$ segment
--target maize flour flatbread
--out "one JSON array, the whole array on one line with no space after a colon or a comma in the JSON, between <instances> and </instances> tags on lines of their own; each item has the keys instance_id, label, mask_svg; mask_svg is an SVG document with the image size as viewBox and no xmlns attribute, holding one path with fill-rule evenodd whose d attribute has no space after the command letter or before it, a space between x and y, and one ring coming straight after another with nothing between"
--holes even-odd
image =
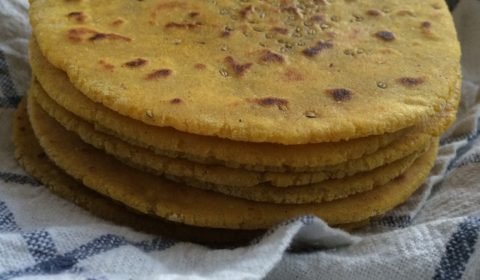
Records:
<instances>
[{"instance_id":1,"label":"maize flour flatbread","mask_svg":"<svg viewBox=\"0 0 480 280\"><path fill-rule=\"evenodd\" d=\"M337 164L351 159L355 159L374 152L388 145L412 129L408 128L394 133L389 134L333 143L325 143L287 146L267 143L251 143L225 140L217 137L209 137L183 133L173 129L152 126L130 119L91 101L73 86L69 81L65 73L52 66L43 56L33 39L30 45L30 58L32 69L42 86L51 98L60 105L83 119L95 124L97 128L137 145L153 149L155 152L173 157L179 157L204 163L219 164L235 167L241 167L261 171L267 170L276 171L283 171L287 170L298 171L310 169L321 166Z\"/></svg>"},{"instance_id":2,"label":"maize flour flatbread","mask_svg":"<svg viewBox=\"0 0 480 280\"><path fill-rule=\"evenodd\" d=\"M456 84L460 50L451 16L444 0L325 1L311 0L234 1L224 0L209 1L165 0L161 1L101 0L64 1L50 0L31 0L30 18L34 34L43 53L52 64L66 72L73 84L89 98L125 116L156 126L169 126L184 132L242 141L299 144L326 142L390 133L416 124L442 111Z\"/></svg>"},{"instance_id":3,"label":"maize flour flatbread","mask_svg":"<svg viewBox=\"0 0 480 280\"><path fill-rule=\"evenodd\" d=\"M437 150L435 146L417 160L408 170L396 179L371 191L365 192L342 199L324 203L291 205L254 202L230 197L216 193L185 186L129 167L80 140L78 136L68 131L46 114L42 114L34 99L30 97L28 101L29 118L36 136L45 152L53 162L71 176L82 182L86 186L96 191L143 213L151 214L171 221L203 227L238 229L265 229L285 219L307 214L313 214L333 225L359 222L386 212L407 199L424 181L434 163Z\"/></svg>"}]
</instances>

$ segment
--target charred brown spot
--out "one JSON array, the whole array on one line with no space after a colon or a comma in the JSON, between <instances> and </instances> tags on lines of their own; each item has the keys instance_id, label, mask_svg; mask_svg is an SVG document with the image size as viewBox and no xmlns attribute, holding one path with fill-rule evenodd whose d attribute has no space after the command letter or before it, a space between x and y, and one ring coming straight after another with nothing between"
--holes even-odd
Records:
<instances>
[{"instance_id":1,"label":"charred brown spot","mask_svg":"<svg viewBox=\"0 0 480 280\"><path fill-rule=\"evenodd\" d=\"M127 41L127 42L131 41L131 38L117 34L113 33L101 33L97 31L87 28L79 27L81 28L73 28L69 30L68 29L67 36L69 40L76 42L82 42L87 36L89 41L94 41L103 39L118 40Z\"/></svg>"},{"instance_id":2,"label":"charred brown spot","mask_svg":"<svg viewBox=\"0 0 480 280\"><path fill-rule=\"evenodd\" d=\"M333 48L334 44L329 41L318 41L316 45L305 49L301 52L306 56L309 57L313 57L317 55L326 49L330 49Z\"/></svg>"},{"instance_id":3,"label":"charred brown spot","mask_svg":"<svg viewBox=\"0 0 480 280\"><path fill-rule=\"evenodd\" d=\"M387 42L390 42L395 40L395 36L392 32L388 31L380 31L376 33L375 32L375 36L380 39Z\"/></svg>"},{"instance_id":4,"label":"charred brown spot","mask_svg":"<svg viewBox=\"0 0 480 280\"><path fill-rule=\"evenodd\" d=\"M381 15L381 12L379 10L375 9L370 9L372 10L369 10L365 13L370 16L377 17Z\"/></svg>"},{"instance_id":5,"label":"charred brown spot","mask_svg":"<svg viewBox=\"0 0 480 280\"><path fill-rule=\"evenodd\" d=\"M313 2L318 5L325 5L326 3L326 1L324 0L314 0Z\"/></svg>"},{"instance_id":6,"label":"charred brown spot","mask_svg":"<svg viewBox=\"0 0 480 280\"><path fill-rule=\"evenodd\" d=\"M178 98L174 98L170 100L170 104L178 104L182 103L182 99Z\"/></svg>"},{"instance_id":7,"label":"charred brown spot","mask_svg":"<svg viewBox=\"0 0 480 280\"><path fill-rule=\"evenodd\" d=\"M100 40L101 39L105 39L107 36L107 34L102 33L98 33L96 34L95 34L90 37L89 38L90 41Z\"/></svg>"},{"instance_id":8,"label":"charred brown spot","mask_svg":"<svg viewBox=\"0 0 480 280\"><path fill-rule=\"evenodd\" d=\"M240 10L239 13L242 18L246 18L249 14L253 12L254 10L253 6L250 5Z\"/></svg>"},{"instance_id":9,"label":"charred brown spot","mask_svg":"<svg viewBox=\"0 0 480 280\"><path fill-rule=\"evenodd\" d=\"M94 33L95 31L85 28L74 28L69 30L68 29L67 35L68 39L72 40L70 41L78 42L82 41L82 39L85 34L92 33L92 32Z\"/></svg>"},{"instance_id":10,"label":"charred brown spot","mask_svg":"<svg viewBox=\"0 0 480 280\"><path fill-rule=\"evenodd\" d=\"M91 41L93 41L103 39L118 40L129 41L127 42L131 41L131 38L122 35L111 33L97 33L95 34L88 39Z\"/></svg>"},{"instance_id":11,"label":"charred brown spot","mask_svg":"<svg viewBox=\"0 0 480 280\"><path fill-rule=\"evenodd\" d=\"M278 27L275 27L271 28L271 31L274 32L284 35L287 35L289 31L288 30L287 28Z\"/></svg>"},{"instance_id":12,"label":"charred brown spot","mask_svg":"<svg viewBox=\"0 0 480 280\"><path fill-rule=\"evenodd\" d=\"M421 23L421 27L424 29L428 29L431 28L432 25L431 22L427 21L425 21Z\"/></svg>"},{"instance_id":13,"label":"charred brown spot","mask_svg":"<svg viewBox=\"0 0 480 280\"><path fill-rule=\"evenodd\" d=\"M272 52L268 50L265 50L260 58L262 62L269 63L271 62L276 63L282 63L284 62L284 58L282 55Z\"/></svg>"},{"instance_id":14,"label":"charred brown spot","mask_svg":"<svg viewBox=\"0 0 480 280\"><path fill-rule=\"evenodd\" d=\"M86 15L82 12L72 12L67 15L67 16L69 19L74 20L79 23L83 23L85 21L86 17Z\"/></svg>"},{"instance_id":15,"label":"charred brown spot","mask_svg":"<svg viewBox=\"0 0 480 280\"><path fill-rule=\"evenodd\" d=\"M229 56L227 56L224 61L231 69L235 74L239 76L243 76L247 69L248 70L253 65L252 63L248 63L242 64L238 63L233 57Z\"/></svg>"},{"instance_id":16,"label":"charred brown spot","mask_svg":"<svg viewBox=\"0 0 480 280\"><path fill-rule=\"evenodd\" d=\"M327 90L327 93L337 102L342 102L347 101L351 99L353 94L350 90L341 88L337 88L339 89L331 89Z\"/></svg>"},{"instance_id":17,"label":"charred brown spot","mask_svg":"<svg viewBox=\"0 0 480 280\"><path fill-rule=\"evenodd\" d=\"M114 26L118 26L124 23L126 21L122 19L116 19L116 20L112 22L113 27Z\"/></svg>"},{"instance_id":18,"label":"charred brown spot","mask_svg":"<svg viewBox=\"0 0 480 280\"><path fill-rule=\"evenodd\" d=\"M144 59L140 58L124 63L124 66L131 68L136 68L146 65L148 61Z\"/></svg>"},{"instance_id":19,"label":"charred brown spot","mask_svg":"<svg viewBox=\"0 0 480 280\"><path fill-rule=\"evenodd\" d=\"M198 22L196 23L182 23L170 22L165 25L166 28L171 28L182 29L191 30L196 28L202 25L203 24Z\"/></svg>"},{"instance_id":20,"label":"charred brown spot","mask_svg":"<svg viewBox=\"0 0 480 280\"><path fill-rule=\"evenodd\" d=\"M198 12L190 12L189 15L189 17L194 18L199 16L201 14Z\"/></svg>"},{"instance_id":21,"label":"charred brown spot","mask_svg":"<svg viewBox=\"0 0 480 280\"><path fill-rule=\"evenodd\" d=\"M424 83L425 81L425 79L420 77L402 77L397 80L397 82L406 87L410 88L418 86Z\"/></svg>"},{"instance_id":22,"label":"charred brown spot","mask_svg":"<svg viewBox=\"0 0 480 280\"><path fill-rule=\"evenodd\" d=\"M256 99L257 104L261 105L262 106L284 106L288 105L288 101L287 100L273 97L268 97L266 98Z\"/></svg>"},{"instance_id":23,"label":"charred brown spot","mask_svg":"<svg viewBox=\"0 0 480 280\"><path fill-rule=\"evenodd\" d=\"M271 107L275 106L280 110L285 110L288 108L288 104L289 102L285 99L278 98L274 97L267 97L263 98L259 98L251 99L250 102L254 103L263 107Z\"/></svg>"},{"instance_id":24,"label":"charred brown spot","mask_svg":"<svg viewBox=\"0 0 480 280\"><path fill-rule=\"evenodd\" d=\"M229 30L224 30L220 33L220 37L225 38L229 37L231 35L231 31Z\"/></svg>"},{"instance_id":25,"label":"charred brown spot","mask_svg":"<svg viewBox=\"0 0 480 280\"><path fill-rule=\"evenodd\" d=\"M204 64L198 63L194 65L194 68L200 70L202 70L206 68L206 65Z\"/></svg>"},{"instance_id":26,"label":"charred brown spot","mask_svg":"<svg viewBox=\"0 0 480 280\"><path fill-rule=\"evenodd\" d=\"M293 69L288 69L284 74L287 81L300 81L304 80L304 76L302 74L297 71Z\"/></svg>"},{"instance_id":27,"label":"charred brown spot","mask_svg":"<svg viewBox=\"0 0 480 280\"><path fill-rule=\"evenodd\" d=\"M147 81L148 80L151 80L162 79L167 77L171 75L172 74L172 70L168 69L161 69L152 72L146 76Z\"/></svg>"}]
</instances>

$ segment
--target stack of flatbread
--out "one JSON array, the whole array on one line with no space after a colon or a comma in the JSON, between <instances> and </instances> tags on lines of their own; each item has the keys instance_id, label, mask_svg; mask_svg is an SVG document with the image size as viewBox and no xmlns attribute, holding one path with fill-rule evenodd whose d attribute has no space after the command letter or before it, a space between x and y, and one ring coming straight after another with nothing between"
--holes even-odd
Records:
<instances>
[{"instance_id":1,"label":"stack of flatbread","mask_svg":"<svg viewBox=\"0 0 480 280\"><path fill-rule=\"evenodd\" d=\"M179 239L211 243L239 242L251 239L278 223L298 216L316 215L332 226L349 229L367 224L371 218L381 215L403 202L422 185L435 161L439 137L454 120L460 96L460 51L453 23L446 4L441 0L419 1L248 0L242 1L216 0L117 0L31 0L30 18L33 30L30 46L30 60L34 76L28 97L18 109L14 140L18 159L30 173L58 194L103 217L141 229L171 235Z\"/></svg>"}]
</instances>

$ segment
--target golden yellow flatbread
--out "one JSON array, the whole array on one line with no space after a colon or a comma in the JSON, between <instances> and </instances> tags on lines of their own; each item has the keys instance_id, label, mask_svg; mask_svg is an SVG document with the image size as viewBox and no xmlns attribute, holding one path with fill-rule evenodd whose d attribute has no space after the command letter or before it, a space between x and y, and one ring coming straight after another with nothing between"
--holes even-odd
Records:
<instances>
[{"instance_id":1,"label":"golden yellow flatbread","mask_svg":"<svg viewBox=\"0 0 480 280\"><path fill-rule=\"evenodd\" d=\"M73 84L91 99L123 115L156 126L169 126L185 132L251 142L267 142L287 144L300 144L335 141L394 132L413 125L442 111L455 86L460 56L460 49L451 15L444 0L432 0L427 3L415 0L309 1L280 0L264 1L257 0L243 1L218 0L214 1L178 0L144 1L120 0L115 1L97 0L67 1L47 0L31 0L30 18L34 34L42 51L51 63L66 72Z\"/></svg>"},{"instance_id":2,"label":"golden yellow flatbread","mask_svg":"<svg viewBox=\"0 0 480 280\"><path fill-rule=\"evenodd\" d=\"M388 145L411 130L410 128L398 132L385 135L368 137L354 140L334 143L326 143L288 146L264 143L251 143L225 140L217 137L209 137L183 133L170 128L162 128L148 125L120 115L88 99L70 83L65 73L55 68L44 58L33 39L30 46L30 59L33 72L50 97L61 106L83 119L94 124L98 129L123 139L128 142L150 149L157 153L173 157L178 157L205 163L226 165L232 167L242 167L253 170L262 171L268 170L275 171L304 171L327 165L331 165L362 157Z\"/></svg>"}]
</instances>

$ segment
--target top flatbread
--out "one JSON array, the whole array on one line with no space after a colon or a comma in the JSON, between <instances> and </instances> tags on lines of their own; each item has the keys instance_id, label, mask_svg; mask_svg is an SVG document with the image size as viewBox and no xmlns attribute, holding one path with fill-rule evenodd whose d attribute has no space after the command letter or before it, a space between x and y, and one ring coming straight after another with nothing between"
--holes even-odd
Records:
<instances>
[{"instance_id":1,"label":"top flatbread","mask_svg":"<svg viewBox=\"0 0 480 280\"><path fill-rule=\"evenodd\" d=\"M333 165L352 160L362 158L373 153L399 139L405 140L404 136L417 128L411 127L394 133L365 137L347 141L332 142L298 145L285 145L269 143L255 143L240 141L233 141L216 137L204 136L182 132L169 128L152 126L121 115L99 104L92 101L73 86L64 72L52 66L41 53L33 37L31 39L29 52L32 71L50 98L70 112L95 125L96 129L103 131L136 145L148 148L156 153L173 157L185 158L194 161L211 164L221 164L236 168L241 167L257 171L272 170L278 171L293 170L298 171L311 169L329 165ZM442 127L441 122L434 122L438 127Z\"/></svg>"},{"instance_id":2,"label":"top flatbread","mask_svg":"<svg viewBox=\"0 0 480 280\"><path fill-rule=\"evenodd\" d=\"M51 63L67 72L74 85L92 99L124 115L157 126L170 126L185 132L253 142L269 142L285 144L297 144L332 141L393 132L412 125L440 111L451 95L456 81L460 52L453 23L447 7L443 0L328 1L324 0L216 1L159 0L133 1L129 0L107 1L78 0L74 1L31 0L30 16L34 34L42 51Z\"/></svg>"}]
</instances>

